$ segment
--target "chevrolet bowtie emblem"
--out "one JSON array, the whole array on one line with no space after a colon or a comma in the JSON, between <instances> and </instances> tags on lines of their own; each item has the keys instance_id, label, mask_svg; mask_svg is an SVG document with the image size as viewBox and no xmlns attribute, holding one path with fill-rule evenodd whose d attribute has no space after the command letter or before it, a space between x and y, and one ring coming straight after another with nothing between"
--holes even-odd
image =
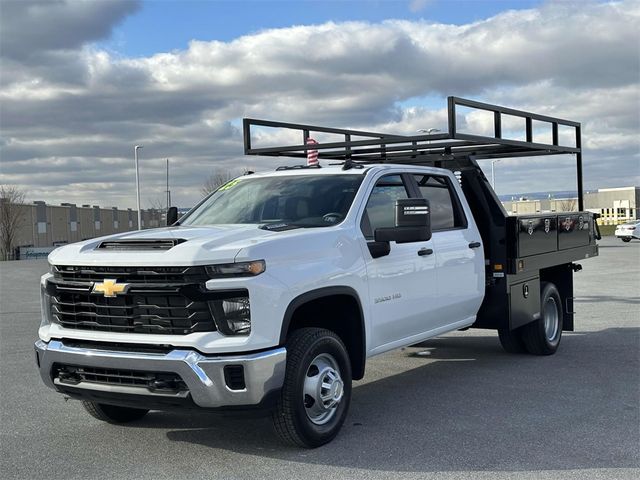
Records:
<instances>
[{"instance_id":1,"label":"chevrolet bowtie emblem","mask_svg":"<svg viewBox=\"0 0 640 480\"><path fill-rule=\"evenodd\" d=\"M124 283L118 284L116 279L106 279L101 283L95 283L91 293L102 294L106 297L115 297L119 294L126 293L129 284Z\"/></svg>"}]
</instances>

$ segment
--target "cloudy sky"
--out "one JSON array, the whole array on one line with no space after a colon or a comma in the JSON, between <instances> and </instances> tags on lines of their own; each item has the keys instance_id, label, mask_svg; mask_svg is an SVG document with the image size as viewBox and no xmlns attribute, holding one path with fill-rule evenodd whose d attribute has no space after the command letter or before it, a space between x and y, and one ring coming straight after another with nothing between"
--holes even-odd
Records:
<instances>
[{"instance_id":1,"label":"cloudy sky","mask_svg":"<svg viewBox=\"0 0 640 480\"><path fill-rule=\"evenodd\" d=\"M409 134L420 128L446 128L446 96L455 95L582 121L586 188L640 185L640 1L447 1L443 0L324 2L286 1L227 2L4 0L0 3L0 183L20 185L30 200L135 207L133 145L142 143L141 170L143 206L149 206L164 197L164 158L171 158L172 198L180 206L193 205L207 176L217 169L268 169L288 161L242 156L241 117L252 117ZM531 160L504 160L495 166L499 194L576 188L572 156ZM470 115L465 124L481 131L487 124Z\"/></svg>"}]
</instances>

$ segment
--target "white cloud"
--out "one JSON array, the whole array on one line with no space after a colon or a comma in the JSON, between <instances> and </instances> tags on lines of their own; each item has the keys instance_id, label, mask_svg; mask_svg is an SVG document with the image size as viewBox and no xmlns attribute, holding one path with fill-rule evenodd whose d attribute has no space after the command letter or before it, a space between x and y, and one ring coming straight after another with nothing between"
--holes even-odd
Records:
<instances>
[{"instance_id":1,"label":"white cloud","mask_svg":"<svg viewBox=\"0 0 640 480\"><path fill-rule=\"evenodd\" d=\"M93 202L95 190L106 203L131 207L132 145L144 143L142 166L143 189L149 201L162 195L164 158L171 157L175 172L173 198L186 206L196 201L201 180L211 169L243 166L270 168L287 160L243 158L239 119L244 116L404 133L430 127L446 130L446 109L426 110L423 106L406 104L407 98L443 98L451 94L583 121L586 185L591 188L640 181L638 166L640 38L637 32L640 4L632 1L616 3L552 3L535 10L510 11L482 21L460 26L406 21L328 23L267 30L225 42L193 41L186 50L132 59L93 49L87 42L103 37L136 5L128 2L87 2L75 14L65 18L65 12L75 8L66 3L56 4L55 22L69 30L79 21L95 26L59 40L55 29L47 29L47 43L20 33L39 19L28 7L14 16L9 51L2 50L2 180L25 185L31 198L57 202L75 200L79 203ZM544 181L521 161L517 176L502 171L501 193L525 188L523 177L530 183L527 191L554 187L554 175ZM469 128L490 131L491 122L474 113L465 119ZM603 160L614 163L617 168L602 169Z\"/></svg>"}]
</instances>

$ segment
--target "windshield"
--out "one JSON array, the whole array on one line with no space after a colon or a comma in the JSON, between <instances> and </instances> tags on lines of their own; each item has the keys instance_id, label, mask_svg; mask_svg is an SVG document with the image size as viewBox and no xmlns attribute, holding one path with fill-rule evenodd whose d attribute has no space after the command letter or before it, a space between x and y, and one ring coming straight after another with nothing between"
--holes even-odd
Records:
<instances>
[{"instance_id":1,"label":"windshield","mask_svg":"<svg viewBox=\"0 0 640 480\"><path fill-rule=\"evenodd\" d=\"M269 224L276 228L299 227L322 227L335 225L343 220L363 179L363 175L346 174L344 175L311 175L263 177L241 177L222 186L189 215L179 222L183 225L248 224Z\"/></svg>"}]
</instances>

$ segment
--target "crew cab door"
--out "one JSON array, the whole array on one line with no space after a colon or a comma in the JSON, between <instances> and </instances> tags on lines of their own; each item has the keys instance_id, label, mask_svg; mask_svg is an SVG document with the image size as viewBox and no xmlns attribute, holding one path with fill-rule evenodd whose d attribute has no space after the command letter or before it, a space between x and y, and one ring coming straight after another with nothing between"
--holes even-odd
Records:
<instances>
[{"instance_id":1,"label":"crew cab door","mask_svg":"<svg viewBox=\"0 0 640 480\"><path fill-rule=\"evenodd\" d=\"M438 278L437 286L438 298L433 306L438 312L435 322L438 326L445 327L456 323L474 320L483 298L485 275L484 256L481 237L468 208L465 209L461 190L458 183L448 175L422 174L413 174L420 195L430 202L432 239Z\"/></svg>"},{"instance_id":2,"label":"crew cab door","mask_svg":"<svg viewBox=\"0 0 640 480\"><path fill-rule=\"evenodd\" d=\"M433 254L433 241L425 241L406 243L390 242L390 250L388 254L374 259L367 246L364 251L369 287L369 295L371 318L371 338L370 352L377 353L408 343L407 339L429 330L438 322L429 305L437 299L436 260ZM378 228L395 226L395 200L417 196L415 187L410 183L414 181L409 174L387 174L377 180L371 192L361 219L361 228L364 238L369 245L374 241L374 232Z\"/></svg>"}]
</instances>

